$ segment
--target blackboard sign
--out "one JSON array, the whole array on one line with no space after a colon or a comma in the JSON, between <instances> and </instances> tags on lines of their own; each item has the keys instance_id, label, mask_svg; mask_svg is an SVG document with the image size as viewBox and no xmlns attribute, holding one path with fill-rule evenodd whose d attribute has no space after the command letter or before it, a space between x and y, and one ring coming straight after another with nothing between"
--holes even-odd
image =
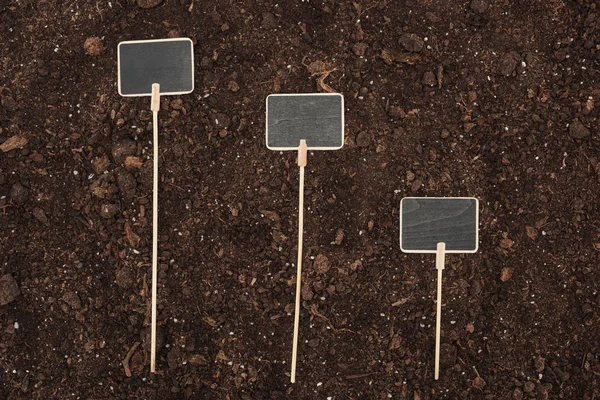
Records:
<instances>
[{"instance_id":1,"label":"blackboard sign","mask_svg":"<svg viewBox=\"0 0 600 400\"><path fill-rule=\"evenodd\" d=\"M344 104L343 95L336 93L313 94L273 94L268 96L266 102L266 140L268 148L274 150L298 150L300 140L306 140L307 150L333 150L340 149L344 143Z\"/></svg>"},{"instance_id":2,"label":"blackboard sign","mask_svg":"<svg viewBox=\"0 0 600 400\"><path fill-rule=\"evenodd\" d=\"M167 39L128 41L121 42L118 46L118 91L121 96L152 96L152 84L160 84L160 95L175 95L191 93L194 89L193 44L189 38L177 38L173 39Z\"/></svg>"},{"instance_id":3,"label":"blackboard sign","mask_svg":"<svg viewBox=\"0 0 600 400\"><path fill-rule=\"evenodd\" d=\"M478 248L478 200L474 198L402 198L400 209L400 244L402 252L413 253L436 253L438 243L445 243L445 253L475 253Z\"/></svg>"}]
</instances>

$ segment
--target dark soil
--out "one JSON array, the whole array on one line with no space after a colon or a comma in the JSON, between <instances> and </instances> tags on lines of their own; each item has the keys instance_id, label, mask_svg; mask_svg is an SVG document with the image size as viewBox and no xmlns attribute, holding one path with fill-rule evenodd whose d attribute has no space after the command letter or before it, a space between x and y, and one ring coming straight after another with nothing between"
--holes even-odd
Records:
<instances>
[{"instance_id":1,"label":"dark soil","mask_svg":"<svg viewBox=\"0 0 600 400\"><path fill-rule=\"evenodd\" d=\"M350 1L321 0L9 1L0 1L0 292L0 399L524 399L600 399L600 200L600 58L600 7L594 0ZM158 375L149 374L149 315L152 161L150 99L122 98L117 94L116 49L121 40L188 36L195 42L196 90L192 95L164 98L160 115L160 251ZM289 384L295 281L298 175L294 152L269 152L264 139L265 97L271 93L315 92L329 87L344 94L346 103L346 144L341 151L308 154L305 231L305 268L297 384ZM436 275L433 255L402 254L398 242L398 208L401 197L410 196L477 196L481 207L480 251L475 254L448 256L445 274L441 379L433 381ZM130 360L131 377L126 376L122 362L138 341Z\"/></svg>"}]
</instances>

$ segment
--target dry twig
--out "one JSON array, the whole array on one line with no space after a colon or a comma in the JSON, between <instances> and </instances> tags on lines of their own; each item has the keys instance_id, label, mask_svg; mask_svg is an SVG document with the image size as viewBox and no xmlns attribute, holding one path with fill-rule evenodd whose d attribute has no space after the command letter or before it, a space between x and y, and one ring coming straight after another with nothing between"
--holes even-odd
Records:
<instances>
[{"instance_id":1,"label":"dry twig","mask_svg":"<svg viewBox=\"0 0 600 400\"><path fill-rule=\"evenodd\" d=\"M129 366L129 362L133 354L137 348L140 344L140 342L135 342L128 352L126 357L123 361L122 363L127 377L131 377L132 376L131 371Z\"/></svg>"}]
</instances>

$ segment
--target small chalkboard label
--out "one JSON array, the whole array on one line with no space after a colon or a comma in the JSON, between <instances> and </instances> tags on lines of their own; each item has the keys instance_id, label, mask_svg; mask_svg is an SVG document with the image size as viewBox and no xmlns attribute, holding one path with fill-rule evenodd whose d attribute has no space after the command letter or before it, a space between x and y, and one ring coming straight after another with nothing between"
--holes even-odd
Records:
<instances>
[{"instance_id":1,"label":"small chalkboard label","mask_svg":"<svg viewBox=\"0 0 600 400\"><path fill-rule=\"evenodd\" d=\"M312 94L273 94L268 96L266 100L266 143L268 148L272 150L293 150L298 152L297 163L299 167L298 252L296 278L296 295L290 381L294 383L296 379L296 373L301 305L301 294L303 251L304 187L304 177L308 150L338 150L344 145L344 100L342 95L337 93L314 93Z\"/></svg>"},{"instance_id":2,"label":"small chalkboard label","mask_svg":"<svg viewBox=\"0 0 600 400\"><path fill-rule=\"evenodd\" d=\"M441 339L442 289L442 277L445 266L445 253L475 253L478 248L478 200L474 198L442 198L424 197L422 198L402 198L400 205L400 246L402 251L408 253L436 253L437 285L436 318L435 353L434 380L439 379Z\"/></svg>"},{"instance_id":3,"label":"small chalkboard label","mask_svg":"<svg viewBox=\"0 0 600 400\"><path fill-rule=\"evenodd\" d=\"M344 103L343 96L338 93L316 93L314 94L273 94L268 96L266 102L266 137L267 147L272 150L298 150L300 140L306 140L307 150L333 150L340 149L344 143Z\"/></svg>"},{"instance_id":4,"label":"small chalkboard label","mask_svg":"<svg viewBox=\"0 0 600 400\"><path fill-rule=\"evenodd\" d=\"M194 71L193 42L188 38L125 41L118 44L118 90L120 95L133 97L138 96L152 96L152 84L160 84L160 95L175 95L191 93L194 88Z\"/></svg>"},{"instance_id":5,"label":"small chalkboard label","mask_svg":"<svg viewBox=\"0 0 600 400\"><path fill-rule=\"evenodd\" d=\"M474 198L402 198L400 209L400 244L402 252L413 253L436 253L438 243L445 243L445 253L475 253L478 248L478 200Z\"/></svg>"},{"instance_id":6,"label":"small chalkboard label","mask_svg":"<svg viewBox=\"0 0 600 400\"><path fill-rule=\"evenodd\" d=\"M194 90L193 44L191 40L187 38L168 39L128 41L119 43L117 51L118 63L118 90L120 95L130 97L151 96L149 105L153 115L153 169L152 220L153 233L152 242L152 269L151 318L151 339L150 369L152 373L156 372L157 314L158 247L158 226L159 154L158 115L160 108L160 95L178 95L190 93Z\"/></svg>"}]
</instances>

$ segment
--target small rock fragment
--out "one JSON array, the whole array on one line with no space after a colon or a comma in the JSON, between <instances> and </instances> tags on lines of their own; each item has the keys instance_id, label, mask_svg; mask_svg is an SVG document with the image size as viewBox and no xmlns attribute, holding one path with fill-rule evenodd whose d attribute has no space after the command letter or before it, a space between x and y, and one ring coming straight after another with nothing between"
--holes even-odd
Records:
<instances>
[{"instance_id":1,"label":"small rock fragment","mask_svg":"<svg viewBox=\"0 0 600 400\"><path fill-rule=\"evenodd\" d=\"M590 134L590 130L578 120L575 120L570 124L569 129L569 134L572 138L577 139L582 139L586 138L591 135Z\"/></svg>"},{"instance_id":2,"label":"small rock fragment","mask_svg":"<svg viewBox=\"0 0 600 400\"><path fill-rule=\"evenodd\" d=\"M539 373L543 372L545 368L545 358L541 357L537 357L534 362L536 370Z\"/></svg>"},{"instance_id":3,"label":"small rock fragment","mask_svg":"<svg viewBox=\"0 0 600 400\"><path fill-rule=\"evenodd\" d=\"M449 368L456 364L457 360L456 359L458 351L457 346L449 343L442 343L441 345L440 352L445 355L440 361L440 365L445 368Z\"/></svg>"},{"instance_id":4,"label":"small rock fragment","mask_svg":"<svg viewBox=\"0 0 600 400\"><path fill-rule=\"evenodd\" d=\"M535 385L534 383L530 381L526 381L525 383L524 381L523 388L525 393L531 393L535 389Z\"/></svg>"},{"instance_id":5,"label":"small rock fragment","mask_svg":"<svg viewBox=\"0 0 600 400\"><path fill-rule=\"evenodd\" d=\"M315 257L314 263L314 267L318 273L326 273L329 271L330 267L330 263L328 259L325 255L321 254L320 254Z\"/></svg>"},{"instance_id":6,"label":"small rock fragment","mask_svg":"<svg viewBox=\"0 0 600 400\"><path fill-rule=\"evenodd\" d=\"M316 292L319 292L323 290L324 286L324 285L323 281L319 280L320 281L316 281L313 283L313 287Z\"/></svg>"},{"instance_id":7,"label":"small rock fragment","mask_svg":"<svg viewBox=\"0 0 600 400\"><path fill-rule=\"evenodd\" d=\"M536 386L536 390L537 394L536 398L540 400L548 400L549 396L548 389L545 384L538 383Z\"/></svg>"},{"instance_id":8,"label":"small rock fragment","mask_svg":"<svg viewBox=\"0 0 600 400\"><path fill-rule=\"evenodd\" d=\"M501 274L500 278L502 282L505 282L512 278L513 273L513 269L509 267L504 267L501 272Z\"/></svg>"},{"instance_id":9,"label":"small rock fragment","mask_svg":"<svg viewBox=\"0 0 600 400\"><path fill-rule=\"evenodd\" d=\"M365 43L361 42L354 44L353 48L352 49L355 55L360 56L360 57L364 56L367 48L367 46Z\"/></svg>"},{"instance_id":10,"label":"small rock fragment","mask_svg":"<svg viewBox=\"0 0 600 400\"><path fill-rule=\"evenodd\" d=\"M16 297L20 294L20 290L18 285L14 278L9 274L7 274L0 277L0 306L4 306L14 301Z\"/></svg>"},{"instance_id":11,"label":"small rock fragment","mask_svg":"<svg viewBox=\"0 0 600 400\"><path fill-rule=\"evenodd\" d=\"M565 60L567 58L568 54L568 49L563 47L563 48L558 49L554 54L555 59L557 62L561 62Z\"/></svg>"},{"instance_id":12,"label":"small rock fragment","mask_svg":"<svg viewBox=\"0 0 600 400\"><path fill-rule=\"evenodd\" d=\"M234 93L239 91L240 87L237 82L234 81L230 81L228 84L228 89Z\"/></svg>"},{"instance_id":13,"label":"small rock fragment","mask_svg":"<svg viewBox=\"0 0 600 400\"><path fill-rule=\"evenodd\" d=\"M344 230L340 228L336 231L335 242L338 245L340 245L342 242L344 238Z\"/></svg>"},{"instance_id":14,"label":"small rock fragment","mask_svg":"<svg viewBox=\"0 0 600 400\"><path fill-rule=\"evenodd\" d=\"M42 164L45 163L45 159L43 155L38 153L32 153L34 154L30 154L29 158L33 161L38 164Z\"/></svg>"},{"instance_id":15,"label":"small rock fragment","mask_svg":"<svg viewBox=\"0 0 600 400\"><path fill-rule=\"evenodd\" d=\"M130 139L122 139L113 145L111 152L115 162L119 163L123 162L126 157L135 155L137 152L137 143Z\"/></svg>"},{"instance_id":16,"label":"small rock fragment","mask_svg":"<svg viewBox=\"0 0 600 400\"><path fill-rule=\"evenodd\" d=\"M473 278L469 284L469 295L474 297L479 295L480 294L482 290L482 286L480 280L476 278Z\"/></svg>"},{"instance_id":17,"label":"small rock fragment","mask_svg":"<svg viewBox=\"0 0 600 400\"><path fill-rule=\"evenodd\" d=\"M10 194L11 196L12 201L17 204L23 204L27 201L29 192L30 191L21 184L22 183L17 182L12 186Z\"/></svg>"},{"instance_id":18,"label":"small rock fragment","mask_svg":"<svg viewBox=\"0 0 600 400\"><path fill-rule=\"evenodd\" d=\"M526 226L526 232L527 236L531 239L536 239L538 235L538 231L533 227L531 226Z\"/></svg>"},{"instance_id":19,"label":"small rock fragment","mask_svg":"<svg viewBox=\"0 0 600 400\"><path fill-rule=\"evenodd\" d=\"M278 213L274 211L266 210L262 209L264 210L259 210L261 214L262 214L268 219L273 222L277 223L280 221L280 217Z\"/></svg>"},{"instance_id":20,"label":"small rock fragment","mask_svg":"<svg viewBox=\"0 0 600 400\"><path fill-rule=\"evenodd\" d=\"M101 38L97 37L90 37L85 40L85 41L83 46L86 53L86 54L94 56L100 55L103 51L104 50L104 46L102 41Z\"/></svg>"},{"instance_id":21,"label":"small rock fragment","mask_svg":"<svg viewBox=\"0 0 600 400\"><path fill-rule=\"evenodd\" d=\"M479 376L478 376L473 380L472 385L473 387L478 389L482 389L486 386L486 382Z\"/></svg>"},{"instance_id":22,"label":"small rock fragment","mask_svg":"<svg viewBox=\"0 0 600 400\"><path fill-rule=\"evenodd\" d=\"M103 204L101 207L101 216L104 218L109 219L115 216L119 211L119 205L115 204Z\"/></svg>"},{"instance_id":23,"label":"small rock fragment","mask_svg":"<svg viewBox=\"0 0 600 400\"><path fill-rule=\"evenodd\" d=\"M139 157L133 156L127 156L124 163L126 168L129 170L136 170L142 167L143 166L143 162Z\"/></svg>"},{"instance_id":24,"label":"small rock fragment","mask_svg":"<svg viewBox=\"0 0 600 400\"><path fill-rule=\"evenodd\" d=\"M23 147L28 143L28 139L24 136L20 135L15 135L8 139L3 143L0 145L0 149L4 152L8 152L14 149Z\"/></svg>"},{"instance_id":25,"label":"small rock fragment","mask_svg":"<svg viewBox=\"0 0 600 400\"><path fill-rule=\"evenodd\" d=\"M357 146L362 147L368 147L371 143L371 138L368 132L366 131L362 131L357 135L356 142Z\"/></svg>"},{"instance_id":26,"label":"small rock fragment","mask_svg":"<svg viewBox=\"0 0 600 400\"><path fill-rule=\"evenodd\" d=\"M504 54L500 62L499 67L499 73L507 77L511 75L515 70L518 63L520 57L517 53L513 52L509 52Z\"/></svg>"},{"instance_id":27,"label":"small rock fragment","mask_svg":"<svg viewBox=\"0 0 600 400\"><path fill-rule=\"evenodd\" d=\"M280 244L284 243L287 239L287 236L281 232L282 231L276 228L271 232L271 234L273 239L276 243Z\"/></svg>"},{"instance_id":28,"label":"small rock fragment","mask_svg":"<svg viewBox=\"0 0 600 400\"><path fill-rule=\"evenodd\" d=\"M188 362L193 365L208 364L208 362L206 358L201 354L193 354L188 358Z\"/></svg>"},{"instance_id":29,"label":"small rock fragment","mask_svg":"<svg viewBox=\"0 0 600 400\"><path fill-rule=\"evenodd\" d=\"M394 336L391 341L390 344L389 348L390 350L394 350L400 348L401 344L401 338L397 336Z\"/></svg>"},{"instance_id":30,"label":"small rock fragment","mask_svg":"<svg viewBox=\"0 0 600 400\"><path fill-rule=\"evenodd\" d=\"M432 87L436 85L437 81L434 73L430 71L428 71L424 73L424 74L422 82L425 85L430 86Z\"/></svg>"},{"instance_id":31,"label":"small rock fragment","mask_svg":"<svg viewBox=\"0 0 600 400\"><path fill-rule=\"evenodd\" d=\"M39 208L40 207L35 207L32 212L35 218L40 222L45 225L49 224L48 223L48 220L43 209Z\"/></svg>"},{"instance_id":32,"label":"small rock fragment","mask_svg":"<svg viewBox=\"0 0 600 400\"><path fill-rule=\"evenodd\" d=\"M358 270L357 269L362 267L362 265L363 265L361 260L355 260L351 265L350 267L352 271Z\"/></svg>"},{"instance_id":33,"label":"small rock fragment","mask_svg":"<svg viewBox=\"0 0 600 400\"><path fill-rule=\"evenodd\" d=\"M168 37L171 38L177 38L181 37L180 32L176 29L171 29L168 33Z\"/></svg>"},{"instance_id":34,"label":"small rock fragment","mask_svg":"<svg viewBox=\"0 0 600 400\"><path fill-rule=\"evenodd\" d=\"M557 369L556 367L555 372L562 382L565 382L569 380L570 379L570 375L569 373L558 368Z\"/></svg>"},{"instance_id":35,"label":"small rock fragment","mask_svg":"<svg viewBox=\"0 0 600 400\"><path fill-rule=\"evenodd\" d=\"M467 323L466 328L465 328L467 332L472 334L473 333L474 333L475 328L473 323Z\"/></svg>"},{"instance_id":36,"label":"small rock fragment","mask_svg":"<svg viewBox=\"0 0 600 400\"><path fill-rule=\"evenodd\" d=\"M131 287L135 284L135 274L134 270L130 267L126 265L118 270L115 276L115 280L117 285L122 288L127 289Z\"/></svg>"},{"instance_id":37,"label":"small rock fragment","mask_svg":"<svg viewBox=\"0 0 600 400\"><path fill-rule=\"evenodd\" d=\"M513 246L514 242L514 241L506 237L502 239L501 240L499 246L504 249L509 249Z\"/></svg>"},{"instance_id":38,"label":"small rock fragment","mask_svg":"<svg viewBox=\"0 0 600 400\"><path fill-rule=\"evenodd\" d=\"M267 29L273 29L277 28L277 20L275 16L271 13L266 12L262 14L262 22L261 24L262 28Z\"/></svg>"},{"instance_id":39,"label":"small rock fragment","mask_svg":"<svg viewBox=\"0 0 600 400\"><path fill-rule=\"evenodd\" d=\"M122 171L117 177L117 182L122 195L125 200L129 201L133 199L135 195L137 184L136 180L130 173L126 171Z\"/></svg>"},{"instance_id":40,"label":"small rock fragment","mask_svg":"<svg viewBox=\"0 0 600 400\"><path fill-rule=\"evenodd\" d=\"M168 352L167 357L167 361L170 369L176 369L180 363L181 351L178 346L175 346Z\"/></svg>"},{"instance_id":41,"label":"small rock fragment","mask_svg":"<svg viewBox=\"0 0 600 400\"><path fill-rule=\"evenodd\" d=\"M133 229L128 221L125 224L125 231L127 240L130 244L130 245L134 247L138 245L141 239Z\"/></svg>"},{"instance_id":42,"label":"small rock fragment","mask_svg":"<svg viewBox=\"0 0 600 400\"><path fill-rule=\"evenodd\" d=\"M422 184L421 180L417 179L415 180L414 180L411 186L411 191L414 192L418 191L421 188Z\"/></svg>"},{"instance_id":43,"label":"small rock fragment","mask_svg":"<svg viewBox=\"0 0 600 400\"><path fill-rule=\"evenodd\" d=\"M512 395L513 400L522 400L523 398L523 393L521 389L517 388L515 388Z\"/></svg>"},{"instance_id":44,"label":"small rock fragment","mask_svg":"<svg viewBox=\"0 0 600 400\"><path fill-rule=\"evenodd\" d=\"M105 172L110 164L110 162L108 156L104 155L103 156L97 157L92 161L92 165L94 170L97 174L101 174Z\"/></svg>"},{"instance_id":45,"label":"small rock fragment","mask_svg":"<svg viewBox=\"0 0 600 400\"><path fill-rule=\"evenodd\" d=\"M211 115L211 121L214 125L215 129L220 130L228 129L231 123L231 118L225 114L221 113L216 113Z\"/></svg>"},{"instance_id":46,"label":"small rock fragment","mask_svg":"<svg viewBox=\"0 0 600 400\"><path fill-rule=\"evenodd\" d=\"M417 35L413 33L405 33L400 37L399 42L407 51L412 52L420 52L424 45L424 40Z\"/></svg>"},{"instance_id":47,"label":"small rock fragment","mask_svg":"<svg viewBox=\"0 0 600 400\"><path fill-rule=\"evenodd\" d=\"M440 22L441 20L437 15L429 11L425 13L425 17L431 22L434 23Z\"/></svg>"},{"instance_id":48,"label":"small rock fragment","mask_svg":"<svg viewBox=\"0 0 600 400\"><path fill-rule=\"evenodd\" d=\"M308 301L310 301L314 296L314 294L310 286L308 285L303 285L301 291L302 299Z\"/></svg>"},{"instance_id":49,"label":"small rock fragment","mask_svg":"<svg viewBox=\"0 0 600 400\"><path fill-rule=\"evenodd\" d=\"M71 308L76 310L81 308L81 301L77 293L70 291L68 292L67 292L62 296L62 300L70 306Z\"/></svg>"},{"instance_id":50,"label":"small rock fragment","mask_svg":"<svg viewBox=\"0 0 600 400\"><path fill-rule=\"evenodd\" d=\"M5 96L3 96L0 101L1 106L4 108L8 111L11 112L16 110L18 106L17 103L13 97L9 95Z\"/></svg>"},{"instance_id":51,"label":"small rock fragment","mask_svg":"<svg viewBox=\"0 0 600 400\"><path fill-rule=\"evenodd\" d=\"M162 0L137 0L137 3L140 8L148 9L159 5L164 1Z\"/></svg>"},{"instance_id":52,"label":"small rock fragment","mask_svg":"<svg viewBox=\"0 0 600 400\"><path fill-rule=\"evenodd\" d=\"M468 94L468 100L470 103L474 103L477 99L477 92L475 91L469 91Z\"/></svg>"},{"instance_id":53,"label":"small rock fragment","mask_svg":"<svg viewBox=\"0 0 600 400\"><path fill-rule=\"evenodd\" d=\"M397 106L390 106L388 112L388 114L391 118L396 119L404 118L406 115L406 113L401 107Z\"/></svg>"},{"instance_id":54,"label":"small rock fragment","mask_svg":"<svg viewBox=\"0 0 600 400\"><path fill-rule=\"evenodd\" d=\"M178 110L182 109L183 105L183 100L179 98L178 98L170 101L170 107L176 110Z\"/></svg>"},{"instance_id":55,"label":"small rock fragment","mask_svg":"<svg viewBox=\"0 0 600 400\"><path fill-rule=\"evenodd\" d=\"M200 64L201 68L205 69L209 69L212 68L213 64L213 59L207 56L204 56L201 61Z\"/></svg>"},{"instance_id":56,"label":"small rock fragment","mask_svg":"<svg viewBox=\"0 0 600 400\"><path fill-rule=\"evenodd\" d=\"M472 0L470 4L471 9L476 13L480 14L484 14L488 9L489 8L489 4L484 0Z\"/></svg>"}]
</instances>

